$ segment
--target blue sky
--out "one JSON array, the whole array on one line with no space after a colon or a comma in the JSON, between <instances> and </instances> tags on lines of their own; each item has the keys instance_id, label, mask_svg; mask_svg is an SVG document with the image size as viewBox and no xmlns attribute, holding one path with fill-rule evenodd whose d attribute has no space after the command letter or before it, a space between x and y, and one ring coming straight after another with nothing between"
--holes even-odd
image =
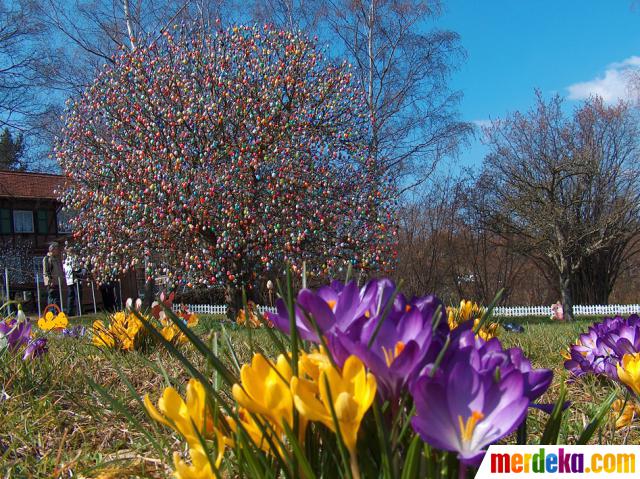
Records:
<instances>
[{"instance_id":1,"label":"blue sky","mask_svg":"<svg viewBox=\"0 0 640 479\"><path fill-rule=\"evenodd\" d=\"M596 91L611 101L628 93L623 83L624 69L640 67L640 2L632 0L445 0L445 13L437 22L438 27L458 31L468 55L467 61L452 78L452 87L464 91L461 112L464 120L478 122L500 117L511 111L528 109L533 104L534 88L540 88L546 97L556 93L568 99L566 106L570 108L580 99ZM486 150L478 140L460 155L460 165L479 165Z\"/></svg>"}]
</instances>

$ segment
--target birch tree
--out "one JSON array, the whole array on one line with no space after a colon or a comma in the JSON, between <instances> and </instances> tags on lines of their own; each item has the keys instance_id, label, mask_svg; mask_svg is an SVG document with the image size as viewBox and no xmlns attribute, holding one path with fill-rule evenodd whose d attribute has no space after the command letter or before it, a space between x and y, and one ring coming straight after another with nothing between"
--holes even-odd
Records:
<instances>
[{"instance_id":1,"label":"birch tree","mask_svg":"<svg viewBox=\"0 0 640 479\"><path fill-rule=\"evenodd\" d=\"M305 2L292 0L255 0L254 12L259 19L269 20L287 28L301 28L317 34L336 56L347 57L353 64L360 87L365 91L370 125L370 137L369 148L372 156L378 160L381 174L395 178L398 195L423 183L432 173L443 158L455 155L460 145L472 131L470 125L459 120L457 109L462 94L449 88L449 77L465 57L458 33L437 28L434 23L443 11L440 1L408 0L338 0Z\"/></svg>"}]
</instances>

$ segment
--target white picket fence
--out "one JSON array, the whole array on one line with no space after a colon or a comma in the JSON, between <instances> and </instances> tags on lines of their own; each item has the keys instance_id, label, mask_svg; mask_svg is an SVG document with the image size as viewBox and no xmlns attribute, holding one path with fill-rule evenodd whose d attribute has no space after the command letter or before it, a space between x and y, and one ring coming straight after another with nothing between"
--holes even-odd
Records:
<instances>
[{"instance_id":1,"label":"white picket fence","mask_svg":"<svg viewBox=\"0 0 640 479\"><path fill-rule=\"evenodd\" d=\"M179 311L182 307L186 307L188 311L198 314L226 315L227 311L227 305L196 304L173 304L173 311ZM277 308L273 307L259 305L257 308L259 313L263 314L268 311L275 313Z\"/></svg>"},{"instance_id":2,"label":"white picket fence","mask_svg":"<svg viewBox=\"0 0 640 479\"><path fill-rule=\"evenodd\" d=\"M579 316L626 315L636 313L640 313L640 304L632 304L630 305L574 305L573 309L574 315ZM551 316L551 306L508 306L504 307L496 307L493 312L494 316L509 317L536 316ZM173 304L174 311L178 311L184 306L191 312L199 314L226 315L227 309L227 305L195 304ZM276 307L263 306L259 305L257 310L262 314L268 311L275 313Z\"/></svg>"},{"instance_id":3,"label":"white picket fence","mask_svg":"<svg viewBox=\"0 0 640 479\"><path fill-rule=\"evenodd\" d=\"M495 307L493 311L493 315L498 316L510 317L531 316L551 316L551 306L513 306L511 307Z\"/></svg>"},{"instance_id":4,"label":"white picket fence","mask_svg":"<svg viewBox=\"0 0 640 479\"><path fill-rule=\"evenodd\" d=\"M574 305L573 310L574 315L579 316L598 316L605 315L610 316L619 314L626 315L636 313L640 313L640 304L632 304L630 305ZM524 316L551 316L551 306L512 306L508 307L495 307L493 314L496 316L513 317Z\"/></svg>"}]
</instances>

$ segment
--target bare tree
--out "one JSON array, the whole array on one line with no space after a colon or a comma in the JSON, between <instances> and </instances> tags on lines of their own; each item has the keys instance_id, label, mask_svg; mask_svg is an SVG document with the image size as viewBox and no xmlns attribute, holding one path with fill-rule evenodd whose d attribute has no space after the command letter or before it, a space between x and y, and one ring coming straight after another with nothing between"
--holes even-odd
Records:
<instances>
[{"instance_id":1,"label":"bare tree","mask_svg":"<svg viewBox=\"0 0 640 479\"><path fill-rule=\"evenodd\" d=\"M424 294L428 292L435 292L444 299L456 302L463 298L488 304L500 289L505 289L501 302L508 303L513 293L520 293L524 288L522 281L524 268L528 266L526 259L510 247L513 238L504 238L486 230L475 215L475 208L469 208L470 203L476 204L487 199L472 187L474 183L469 171L457 176L434 176L422 186L420 194L416 194L399 211L398 251L397 278L405 280L405 289L413 294Z\"/></svg>"},{"instance_id":2,"label":"bare tree","mask_svg":"<svg viewBox=\"0 0 640 479\"><path fill-rule=\"evenodd\" d=\"M615 304L628 304L637 302L637 286L640 279L640 255L637 251L636 253L627 258L619 273L614 287L610 297L610 301Z\"/></svg>"},{"instance_id":3,"label":"bare tree","mask_svg":"<svg viewBox=\"0 0 640 479\"><path fill-rule=\"evenodd\" d=\"M273 24L291 31L302 30L309 32L317 32L322 26L322 20L326 17L329 11L330 4L325 0L256 0L252 1L251 15L255 20Z\"/></svg>"},{"instance_id":4,"label":"bare tree","mask_svg":"<svg viewBox=\"0 0 640 479\"><path fill-rule=\"evenodd\" d=\"M367 95L371 131L370 148L372 155L378 159L381 172L397 179L397 193L400 194L422 183L433 173L438 162L446 156L455 154L460 144L472 131L470 125L458 120L457 109L462 93L448 89L448 77L465 56L457 33L434 28L432 22L441 14L442 6L439 1L411 0L338 0L305 2L292 0L254 0L256 15L285 27L306 29L329 41L335 56L346 57L352 62L358 82Z\"/></svg>"},{"instance_id":5,"label":"bare tree","mask_svg":"<svg viewBox=\"0 0 640 479\"><path fill-rule=\"evenodd\" d=\"M485 228L477 212L480 205L486 206L490 199L484 190L473 188L472 177L460 181L459 189L461 198L452 220L456 226L455 239L451 243L448 261L453 282L460 298L470 298L487 305L493 300L498 291L503 290L501 304L508 304L513 294L522 288L522 273L526 266L526 259L512 246L517 239L510 235L499 236Z\"/></svg>"},{"instance_id":6,"label":"bare tree","mask_svg":"<svg viewBox=\"0 0 640 479\"><path fill-rule=\"evenodd\" d=\"M589 261L595 256L614 252L616 244L630 242L639 232L640 199L638 157L638 142L640 135L633 113L625 103L607 107L599 98L588 99L568 119L563 113L561 99L557 96L546 103L538 92L536 106L527 113L516 113L501 121L496 121L485 131L491 151L486 158L478 187L484 190L490 200L477 208L483 222L489 230L504 237L515 237L514 248L555 272L565 312L571 318L576 274L591 267ZM610 254L605 261L619 265L624 255Z\"/></svg>"},{"instance_id":7,"label":"bare tree","mask_svg":"<svg viewBox=\"0 0 640 479\"><path fill-rule=\"evenodd\" d=\"M424 189L411 200L406 202L399 210L398 215L399 224L398 233L398 259L395 273L398 280L404 280L404 288L409 294L423 295L428 292L437 292L442 298L449 298L457 291L451 282L448 261L451 256L450 251L452 243L456 240L453 221L459 201L455 186L447 179L439 179L431 178Z\"/></svg>"},{"instance_id":8,"label":"bare tree","mask_svg":"<svg viewBox=\"0 0 640 479\"><path fill-rule=\"evenodd\" d=\"M8 2L0 0L0 127L7 127L25 132L31 128L30 120L43 111L42 98L38 95L43 83L38 73L39 69L38 44L34 39L44 30L44 26L33 17L37 6L34 0L23 0Z\"/></svg>"},{"instance_id":9,"label":"bare tree","mask_svg":"<svg viewBox=\"0 0 640 479\"><path fill-rule=\"evenodd\" d=\"M141 41L146 44L159 37L163 31L175 23L186 22L204 29L214 28L216 20L225 12L224 8L235 3L231 0L185 0L179 1L163 0L77 0L70 2L60 2L56 0L40 0L38 14L42 22L50 29L51 37L48 52L50 59L50 67L47 73L51 84L64 90L67 95L78 93L91 82L102 65L112 63L114 53L121 48L132 50Z\"/></svg>"}]
</instances>

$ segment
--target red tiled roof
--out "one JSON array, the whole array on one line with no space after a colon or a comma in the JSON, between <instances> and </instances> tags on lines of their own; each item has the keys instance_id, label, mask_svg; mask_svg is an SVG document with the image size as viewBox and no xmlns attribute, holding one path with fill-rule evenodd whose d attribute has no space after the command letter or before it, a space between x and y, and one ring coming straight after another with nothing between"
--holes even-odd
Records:
<instances>
[{"instance_id":1,"label":"red tiled roof","mask_svg":"<svg viewBox=\"0 0 640 479\"><path fill-rule=\"evenodd\" d=\"M0 197L21 198L50 199L57 200L55 190L63 186L65 181L65 177L60 175L47 174L43 173L11 171L0 171Z\"/></svg>"}]
</instances>

